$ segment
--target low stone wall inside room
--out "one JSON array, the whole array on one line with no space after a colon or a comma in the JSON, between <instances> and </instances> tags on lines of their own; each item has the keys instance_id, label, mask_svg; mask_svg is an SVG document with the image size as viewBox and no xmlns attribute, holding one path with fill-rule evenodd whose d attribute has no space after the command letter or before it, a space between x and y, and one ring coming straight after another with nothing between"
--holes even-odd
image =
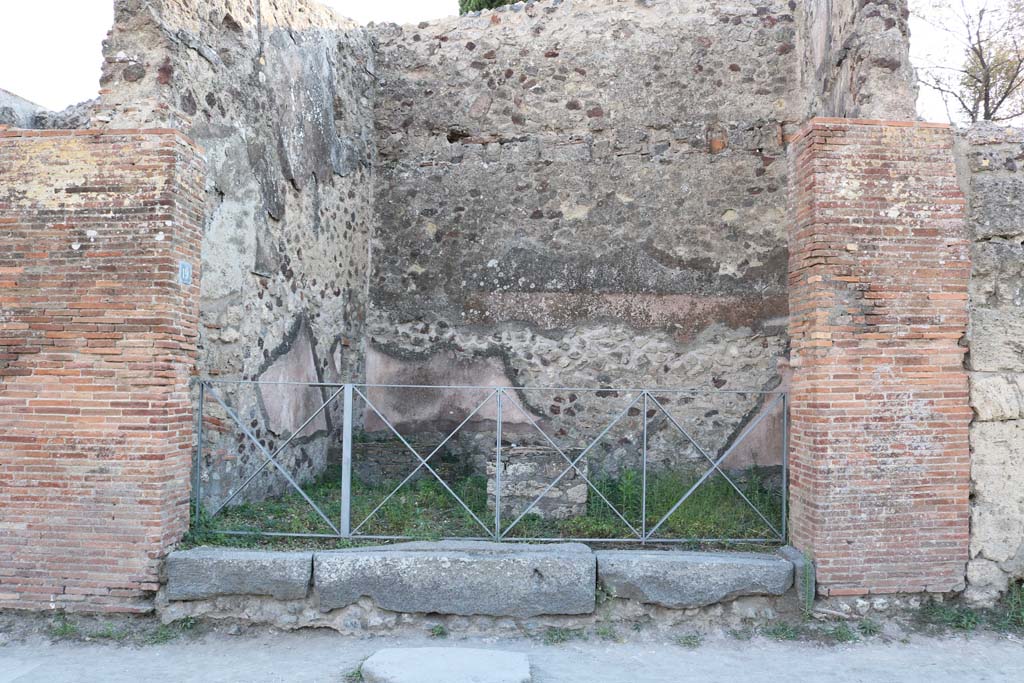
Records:
<instances>
[{"instance_id":1,"label":"low stone wall inside room","mask_svg":"<svg viewBox=\"0 0 1024 683\"><path fill-rule=\"evenodd\" d=\"M103 92L92 113L95 126L167 125L183 130L205 148L209 160L204 227L199 372L212 377L281 382L360 381L364 375L364 323L370 233L373 227L373 103L376 85L371 39L365 30L312 1L198 0L194 2L117 0L114 28L104 46ZM216 389L247 426L255 420L254 434L271 449L293 433L328 395L324 391L291 386L219 385ZM202 490L207 503L221 502L264 458L213 399L208 399ZM340 423L340 405L332 405L278 459L302 482L321 474L337 440L331 430ZM288 483L270 467L246 487L236 500L256 499L288 489Z\"/></svg>"},{"instance_id":2,"label":"low stone wall inside room","mask_svg":"<svg viewBox=\"0 0 1024 683\"><path fill-rule=\"evenodd\" d=\"M958 142L961 181L969 202L968 223L972 240L972 270L970 294L970 324L967 336L973 418L970 435L972 488L970 560L967 571L967 598L979 603L990 603L1007 588L1011 580L1024 578L1024 431L1024 130L979 124L962 132Z\"/></svg>"},{"instance_id":3,"label":"low stone wall inside room","mask_svg":"<svg viewBox=\"0 0 1024 683\"><path fill-rule=\"evenodd\" d=\"M203 160L193 143L173 130L125 130L28 131L0 129L0 363L0 608L143 611L157 585L161 557L187 531L193 414L187 386L196 361L203 171ZM181 264L193 266L191 279L181 277Z\"/></svg>"}]
</instances>

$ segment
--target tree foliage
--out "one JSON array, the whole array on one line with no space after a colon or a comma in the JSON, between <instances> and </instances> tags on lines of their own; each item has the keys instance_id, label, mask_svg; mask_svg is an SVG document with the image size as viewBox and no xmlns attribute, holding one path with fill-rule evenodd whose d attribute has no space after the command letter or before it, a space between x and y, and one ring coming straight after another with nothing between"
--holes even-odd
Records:
<instances>
[{"instance_id":1,"label":"tree foliage","mask_svg":"<svg viewBox=\"0 0 1024 683\"><path fill-rule=\"evenodd\" d=\"M982 120L1004 122L1024 116L1024 0L932 0L928 12L921 15L924 20L953 36L963 52L960 66L929 66L921 69L919 78L922 84L940 93L952 115L974 122Z\"/></svg>"},{"instance_id":2,"label":"tree foliage","mask_svg":"<svg viewBox=\"0 0 1024 683\"><path fill-rule=\"evenodd\" d=\"M516 0L459 0L459 8L460 14L464 14L475 11L489 9L509 4Z\"/></svg>"}]
</instances>

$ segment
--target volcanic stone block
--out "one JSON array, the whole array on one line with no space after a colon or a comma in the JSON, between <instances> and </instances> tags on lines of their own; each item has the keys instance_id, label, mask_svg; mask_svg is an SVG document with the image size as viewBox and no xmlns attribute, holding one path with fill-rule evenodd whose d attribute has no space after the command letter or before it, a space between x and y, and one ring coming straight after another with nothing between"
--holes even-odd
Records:
<instances>
[{"instance_id":1,"label":"volcanic stone block","mask_svg":"<svg viewBox=\"0 0 1024 683\"><path fill-rule=\"evenodd\" d=\"M378 607L395 612L528 617L549 614L584 614L592 612L595 606L596 566L593 554L587 546L578 544L528 545L467 541L449 541L440 543L420 542L314 553L314 583L322 612L350 605L362 597L370 597Z\"/></svg>"},{"instance_id":2,"label":"volcanic stone block","mask_svg":"<svg viewBox=\"0 0 1024 683\"><path fill-rule=\"evenodd\" d=\"M440 680L449 683L529 683L532 679L526 654L519 653L468 648L433 648L388 648L380 650L367 659L360 668L362 679L369 683L435 683Z\"/></svg>"},{"instance_id":3,"label":"volcanic stone block","mask_svg":"<svg viewBox=\"0 0 1024 683\"><path fill-rule=\"evenodd\" d=\"M281 600L300 599L306 596L312 571L312 552L278 552L202 547L190 550L173 552L166 559L167 595L168 600L196 600L225 595L255 595L270 596Z\"/></svg>"},{"instance_id":4,"label":"volcanic stone block","mask_svg":"<svg viewBox=\"0 0 1024 683\"><path fill-rule=\"evenodd\" d=\"M614 596L670 608L693 608L717 603L748 595L782 595L791 587L793 580L793 565L787 560L777 556L746 553L726 553L651 551L601 551L594 553L597 557L599 580L605 591Z\"/></svg>"}]
</instances>

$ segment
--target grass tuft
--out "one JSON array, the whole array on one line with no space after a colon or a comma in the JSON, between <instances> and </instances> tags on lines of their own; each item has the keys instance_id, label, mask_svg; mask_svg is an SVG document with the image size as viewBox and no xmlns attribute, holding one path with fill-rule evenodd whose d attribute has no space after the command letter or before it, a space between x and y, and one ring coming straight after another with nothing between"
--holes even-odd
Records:
<instances>
[{"instance_id":1,"label":"grass tuft","mask_svg":"<svg viewBox=\"0 0 1024 683\"><path fill-rule=\"evenodd\" d=\"M782 621L775 622L766 626L761 629L761 633L767 637L780 641L791 641L799 639L803 633L803 631L800 625L794 624L787 622Z\"/></svg>"},{"instance_id":2,"label":"grass tuft","mask_svg":"<svg viewBox=\"0 0 1024 683\"><path fill-rule=\"evenodd\" d=\"M682 647L689 649L696 649L703 643L703 636L698 633L690 633L679 636L675 641Z\"/></svg>"},{"instance_id":3,"label":"grass tuft","mask_svg":"<svg viewBox=\"0 0 1024 683\"><path fill-rule=\"evenodd\" d=\"M547 645L552 645L563 644L570 641L577 640L586 640L586 635L582 629L575 629L551 627L546 630L543 635L543 642Z\"/></svg>"},{"instance_id":4,"label":"grass tuft","mask_svg":"<svg viewBox=\"0 0 1024 683\"><path fill-rule=\"evenodd\" d=\"M48 630L49 635L53 638L70 638L79 635L79 630L78 626L70 621L64 614L60 614L54 622L50 626Z\"/></svg>"},{"instance_id":5,"label":"grass tuft","mask_svg":"<svg viewBox=\"0 0 1024 683\"><path fill-rule=\"evenodd\" d=\"M857 626L857 630L865 637L871 637L879 635L882 630L881 625L869 618L861 619Z\"/></svg>"},{"instance_id":6,"label":"grass tuft","mask_svg":"<svg viewBox=\"0 0 1024 683\"><path fill-rule=\"evenodd\" d=\"M848 643L857 641L859 638L856 631L846 622L842 622L827 630L826 634L829 638L838 643Z\"/></svg>"},{"instance_id":7,"label":"grass tuft","mask_svg":"<svg viewBox=\"0 0 1024 683\"><path fill-rule=\"evenodd\" d=\"M980 614L975 610L967 606L947 603L930 600L921 607L917 614L918 621L924 625L928 626L965 631L972 631L977 628L981 620Z\"/></svg>"}]
</instances>

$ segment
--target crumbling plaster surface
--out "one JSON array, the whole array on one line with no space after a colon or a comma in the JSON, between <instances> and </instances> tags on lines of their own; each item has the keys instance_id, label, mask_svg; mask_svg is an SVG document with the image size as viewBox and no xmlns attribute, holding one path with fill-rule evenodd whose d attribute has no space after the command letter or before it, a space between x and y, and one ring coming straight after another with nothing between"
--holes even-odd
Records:
<instances>
[{"instance_id":1,"label":"crumbling plaster surface","mask_svg":"<svg viewBox=\"0 0 1024 683\"><path fill-rule=\"evenodd\" d=\"M962 183L969 201L969 220L973 238L968 361L971 381L971 402L976 415L971 428L972 468L972 503L970 560L967 570L967 598L979 603L989 603L1006 590L1010 580L1024 578L1024 450L1024 130L979 123L959 135L958 152Z\"/></svg>"},{"instance_id":2,"label":"crumbling plaster surface","mask_svg":"<svg viewBox=\"0 0 1024 683\"><path fill-rule=\"evenodd\" d=\"M183 129L205 149L209 167L202 281L200 373L212 376L297 382L362 378L364 371L363 343L369 239L374 220L372 188L375 153L372 118L375 89L372 42L366 31L308 0L117 0L114 27L104 47L103 94L93 113L93 125L116 127L172 126ZM323 402L322 391L281 385L268 387L221 385L216 388L246 423L256 419L255 433L271 450ZM264 458L234 428L218 432L218 421L208 425L204 493L208 500L217 501ZM333 408L309 425L280 460L301 481L322 471L330 440L324 436L339 412ZM248 498L287 486L271 468L249 485ZM206 411L224 420L217 405L208 399Z\"/></svg>"}]
</instances>

